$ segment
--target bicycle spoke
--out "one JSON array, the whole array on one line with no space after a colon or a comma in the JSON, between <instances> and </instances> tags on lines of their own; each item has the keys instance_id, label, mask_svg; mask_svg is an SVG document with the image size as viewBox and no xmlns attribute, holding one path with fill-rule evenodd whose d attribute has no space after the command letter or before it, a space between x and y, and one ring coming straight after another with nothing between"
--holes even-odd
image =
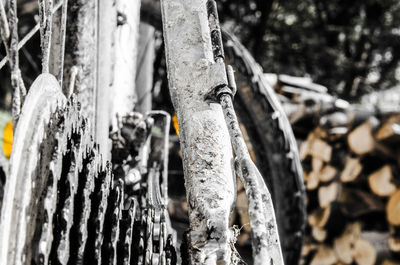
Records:
<instances>
[{"instance_id":1,"label":"bicycle spoke","mask_svg":"<svg viewBox=\"0 0 400 265\"><path fill-rule=\"evenodd\" d=\"M27 42L32 39L32 38L40 29L40 23L37 23L21 40L18 44L18 50L19 50L23 47L24 47ZM9 56L5 56L0 62L0 70L2 69L9 60ZM61 1L55 5L53 9L53 13L57 11L62 5L63 2Z\"/></svg>"},{"instance_id":2,"label":"bicycle spoke","mask_svg":"<svg viewBox=\"0 0 400 265\"><path fill-rule=\"evenodd\" d=\"M57 75L57 77L60 83L61 88L62 86L63 75L64 67L64 61L65 47L66 31L67 11L68 4L68 0L64 0L59 2L63 2L61 14L60 36L60 44L59 63L59 71Z\"/></svg>"},{"instance_id":3,"label":"bicycle spoke","mask_svg":"<svg viewBox=\"0 0 400 265\"><path fill-rule=\"evenodd\" d=\"M74 66L71 68L69 84L68 88L67 98L69 98L73 93L75 89L77 74L78 76L78 71L79 71L78 67Z\"/></svg>"},{"instance_id":4,"label":"bicycle spoke","mask_svg":"<svg viewBox=\"0 0 400 265\"><path fill-rule=\"evenodd\" d=\"M53 11L53 0L39 0L39 8L41 40L42 56L42 73L48 73L49 71L50 50L51 44L52 27Z\"/></svg>"},{"instance_id":5,"label":"bicycle spoke","mask_svg":"<svg viewBox=\"0 0 400 265\"><path fill-rule=\"evenodd\" d=\"M32 38L34 34L36 34L39 29L40 29L40 24L36 24L35 27L30 30L18 44L18 50L19 50ZM9 56L5 56L0 62L0 70L2 69L9 60Z\"/></svg>"},{"instance_id":6,"label":"bicycle spoke","mask_svg":"<svg viewBox=\"0 0 400 265\"><path fill-rule=\"evenodd\" d=\"M17 6L16 0L9 0L9 21L10 33L9 40L10 40L8 56L11 69L11 84L13 91L13 101L12 105L13 121L16 125L18 118L23 98L26 94L26 90L21 75L19 67L18 40L19 42L18 29ZM3 42L6 44L7 40Z\"/></svg>"},{"instance_id":7,"label":"bicycle spoke","mask_svg":"<svg viewBox=\"0 0 400 265\"><path fill-rule=\"evenodd\" d=\"M33 68L36 73L40 73L40 69L38 65L33 58L31 53L24 47L21 48L22 53L31 67Z\"/></svg>"},{"instance_id":8,"label":"bicycle spoke","mask_svg":"<svg viewBox=\"0 0 400 265\"><path fill-rule=\"evenodd\" d=\"M9 15L8 20L2 1L0 4L0 21L1 37L6 50L6 55L0 62L0 71L8 61L11 69L11 86L13 90L13 98L12 105L13 121L16 125L22 104L26 95L26 90L19 66L19 51L40 29L41 33L42 61L42 72L49 72L49 65L50 51L52 20L53 13L57 11L68 0L59 1L53 8L53 0L39 0L39 11L40 21L19 42L18 29L17 6L16 0L9 0ZM64 24L61 26L65 35L66 6L63 10L63 16ZM65 37L64 36L61 40L64 49L64 41ZM58 77L62 76L62 73L58 73ZM59 69L63 69L61 65Z\"/></svg>"},{"instance_id":9,"label":"bicycle spoke","mask_svg":"<svg viewBox=\"0 0 400 265\"><path fill-rule=\"evenodd\" d=\"M57 3L61 4L61 8L59 10L55 10L52 15L52 33L50 41L49 72L55 76L58 80L62 88L63 78L64 62L65 48L66 28L67 14L68 0L61 0Z\"/></svg>"},{"instance_id":10,"label":"bicycle spoke","mask_svg":"<svg viewBox=\"0 0 400 265\"><path fill-rule=\"evenodd\" d=\"M10 35L10 33L8 21L5 10L4 6L3 1L0 1L0 25L2 32L3 35L4 33L5 39L8 39Z\"/></svg>"}]
</instances>

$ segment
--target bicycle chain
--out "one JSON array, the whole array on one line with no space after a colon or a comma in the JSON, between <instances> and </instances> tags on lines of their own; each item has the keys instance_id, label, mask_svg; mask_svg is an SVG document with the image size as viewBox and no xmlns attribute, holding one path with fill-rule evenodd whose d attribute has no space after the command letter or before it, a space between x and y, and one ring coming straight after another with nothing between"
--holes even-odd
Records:
<instances>
[{"instance_id":1,"label":"bicycle chain","mask_svg":"<svg viewBox=\"0 0 400 265\"><path fill-rule=\"evenodd\" d=\"M149 153L151 137L151 131L155 121L151 117L144 118L140 113L133 113L122 118L120 130L112 135L113 143L113 166L115 176L121 179L125 179L127 184L125 188L127 194L132 194L128 198L136 203L139 210L135 215L136 228L133 233L133 238L138 238L138 244L133 248L136 255L136 264L141 265L173 265L177 263L176 252L173 243L173 232L168 221L167 202L165 197L163 197L161 191L166 190L167 183L160 178L164 172L162 170L163 161L152 158L157 155ZM149 161L153 163L150 167L148 164Z\"/></svg>"}]
</instances>

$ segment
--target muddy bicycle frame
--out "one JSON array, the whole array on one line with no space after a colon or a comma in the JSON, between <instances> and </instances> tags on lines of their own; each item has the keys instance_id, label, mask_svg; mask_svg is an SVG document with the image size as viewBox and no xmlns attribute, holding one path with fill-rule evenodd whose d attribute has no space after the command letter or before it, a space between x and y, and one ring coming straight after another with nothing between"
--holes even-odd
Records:
<instances>
[{"instance_id":1,"label":"muddy bicycle frame","mask_svg":"<svg viewBox=\"0 0 400 265\"><path fill-rule=\"evenodd\" d=\"M189 207L190 231L188 238L191 264L232 264L234 255L235 231L229 228L229 220L236 196L235 176L239 177L244 184L249 202L249 212L252 231L254 264L283 264L277 226L271 196L262 177L251 160L239 128L232 102L236 86L232 68L225 68L222 43L215 1L197 0L161 0L162 14L170 92L178 116L186 187ZM136 59L135 45L131 45L137 36L139 1L117 1L117 9L126 9L128 15L120 21L114 21L108 9L112 5L112 1L105 0L93 1L75 0L71 6L75 8L71 15L74 19L67 29L65 25L66 11L66 3L53 19L53 0L40 0L39 11L47 10L48 17L39 23L42 39L42 71L56 76L66 96L76 93L86 115L94 126L93 133L107 159L109 121L132 110L133 105ZM9 54L14 92L14 121L17 122L19 109L25 93L18 66L18 40L16 30L16 13L10 21L9 39L3 38L4 43L11 41ZM123 23L128 27L120 28L120 49L113 50L113 33L109 26L110 23ZM65 39L74 45L57 50L51 50L50 42L61 42ZM52 19L59 20L65 31L56 31L51 39ZM115 60L116 71L110 76L110 66L103 54L111 55ZM113 85L115 95L112 101L108 98L112 81L119 83ZM10 0L11 14L16 12L16 1ZM66 48L68 57L56 56L49 56L53 53L62 54ZM3 19L2 35L7 36ZM92 51L87 49L92 45L98 47ZM127 28L133 30L127 34L123 33ZM67 78L63 79L63 73L67 73ZM88 52L82 57L82 51ZM99 18L98 24L94 21Z\"/></svg>"},{"instance_id":2,"label":"muddy bicycle frame","mask_svg":"<svg viewBox=\"0 0 400 265\"><path fill-rule=\"evenodd\" d=\"M163 25L170 93L178 117L187 195L190 222L189 243L189 251L192 264L232 264L232 246L235 241L233 232L229 227L229 219L235 198L235 174L239 177L244 184L249 204L250 223L252 228L252 240L254 264L283 264L277 226L271 196L260 174L251 159L241 133L232 102L236 87L232 68L225 69L223 48L216 4L214 0L161 0Z\"/></svg>"}]
</instances>

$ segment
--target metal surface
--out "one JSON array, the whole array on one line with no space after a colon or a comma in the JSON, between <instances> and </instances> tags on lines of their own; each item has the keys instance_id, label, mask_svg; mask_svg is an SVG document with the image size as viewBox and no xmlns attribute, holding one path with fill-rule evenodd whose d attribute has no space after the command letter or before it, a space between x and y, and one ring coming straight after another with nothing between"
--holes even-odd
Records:
<instances>
[{"instance_id":1,"label":"metal surface","mask_svg":"<svg viewBox=\"0 0 400 265\"><path fill-rule=\"evenodd\" d=\"M116 0L117 16L117 28L115 34L115 64L113 92L111 111L111 117L113 129L117 127L117 118L132 112L137 101L137 96L135 86L137 59L140 15L140 0Z\"/></svg>"},{"instance_id":2,"label":"metal surface","mask_svg":"<svg viewBox=\"0 0 400 265\"><path fill-rule=\"evenodd\" d=\"M96 133L95 131L96 141L99 145L99 150L104 161L110 161L111 142L109 138L109 128L112 115L111 112L112 103L110 99L110 95L113 95L113 91L115 55L115 33L117 26L117 19L116 0L99 0L98 39L97 64L98 72L97 76L96 105L95 120L96 118Z\"/></svg>"},{"instance_id":3,"label":"metal surface","mask_svg":"<svg viewBox=\"0 0 400 265\"><path fill-rule=\"evenodd\" d=\"M98 16L98 0L76 0L69 3L67 17L68 25L66 30L65 49L64 67L63 90L66 95L69 90L70 76L70 72L73 66L78 67L78 72L75 84L75 92L82 107L82 113L88 120L91 125L92 135L95 135L95 131L96 125L95 120L97 85L97 66L98 56L97 47L98 26L97 22Z\"/></svg>"},{"instance_id":4,"label":"metal surface","mask_svg":"<svg viewBox=\"0 0 400 265\"><path fill-rule=\"evenodd\" d=\"M31 211L36 207L35 195L41 192L41 185L43 180L38 176L37 165L40 160L50 159L47 157L38 157L41 141L48 135L47 128L51 114L55 112L57 108L65 103L65 98L61 93L58 83L54 77L47 74L43 74L37 78L31 88L32 92L28 95L20 116L20 124L15 130L14 142L10 162L10 170L6 183L0 225L1 236L0 247L0 264L23 264L26 258L30 258L31 254L26 252L25 246L32 240L35 218Z\"/></svg>"},{"instance_id":5,"label":"metal surface","mask_svg":"<svg viewBox=\"0 0 400 265\"><path fill-rule=\"evenodd\" d=\"M215 87L215 96L220 103L222 107L226 123L230 136L235 156L235 172L245 187L247 199L249 203L249 211L252 240L253 257L255 265L270 264L284 264L275 213L271 195L265 183L263 178L251 158L242 134L233 105L233 98L237 90L233 68L227 65L227 73L228 85L224 86ZM207 4L213 43L214 58L217 60L224 60L223 54L222 39L216 7L216 2L213 0L209 0Z\"/></svg>"},{"instance_id":6,"label":"metal surface","mask_svg":"<svg viewBox=\"0 0 400 265\"><path fill-rule=\"evenodd\" d=\"M233 106L231 95L224 94L219 98L224 112L225 118L230 134L235 155L235 168L237 175L242 182L245 188L249 206L250 225L252 229L252 242L254 265L268 264L284 264L282 254L279 237L277 224L271 195L267 188L263 178L249 155L246 144L245 144Z\"/></svg>"},{"instance_id":7,"label":"metal surface","mask_svg":"<svg viewBox=\"0 0 400 265\"><path fill-rule=\"evenodd\" d=\"M113 144L113 166L116 179L125 179L125 193L130 199L126 199L127 209L134 201L137 209L131 240L125 236L120 238L119 253L123 253L125 243L131 245L132 253L126 253L118 258L118 264L125 264L129 255L132 259L131 264L149 264L153 265L170 264L177 264L176 252L174 248L175 235L170 223L167 210L167 198L166 193L168 184L164 173L168 171L168 141L170 118L169 114L161 111L151 111L147 117L135 112L122 118L120 130L112 134ZM129 231L132 226L128 213L121 215L127 217L120 229ZM140 159L145 157L149 149L148 165L143 163ZM125 226L128 222L128 230Z\"/></svg>"},{"instance_id":8,"label":"metal surface","mask_svg":"<svg viewBox=\"0 0 400 265\"><path fill-rule=\"evenodd\" d=\"M188 1L184 0L162 0L161 4L170 94L178 117L181 146L182 150L185 182L189 211L190 226L189 239L189 246L190 264L230 264L232 254L231 243L234 236L229 228L229 219L232 206L234 202L234 179L232 162L233 158L229 136L225 123L221 106L217 103L205 99L215 87L227 84L224 64L214 60L212 40L209 24L209 16L205 0Z\"/></svg>"},{"instance_id":9,"label":"metal surface","mask_svg":"<svg viewBox=\"0 0 400 265\"><path fill-rule=\"evenodd\" d=\"M5 206L0 225L0 230L7 239L0 242L0 264L25 264L31 260L37 264L176 264L175 242L167 211L168 194L167 183L169 115L163 112L153 112L144 118L136 114L122 115L133 109L129 98L129 104L122 103L115 124L115 145L117 152L113 149L112 164L105 165L103 154L107 154L107 148L100 151L93 141L93 134L102 133L101 146L105 147L108 118L97 114L99 101L96 82L100 80L111 81L113 78L101 78L96 74L100 66L97 34L99 25L90 20L87 36L83 36L83 23L85 16L98 18L97 2L79 0L74 3L69 16L76 19L72 25L77 32L68 31L68 39L73 47L67 47L66 70L65 81L62 85L63 74L64 38L67 1L60 1L53 7L53 0L41 0L40 24L31 31L40 28L43 53L42 60L43 72L51 72L58 77L43 73L36 81L27 97L16 132L17 146L10 170L15 179L7 182ZM192 264L235 263L234 235L228 227L230 211L234 200L234 182L231 143L236 155L236 172L243 182L249 199L255 264L263 264L266 260L274 264L283 264L271 197L262 177L251 160L241 135L232 102L231 89L235 88L232 69L225 71L221 34L215 2L199 0L189 3L183 0L163 1L164 24L171 93L179 116L191 223L189 238L189 248ZM10 65L17 62L13 72L14 83L21 80L18 65L18 48L22 44L14 33L2 28L2 34L8 38L14 35ZM23 90L19 88L14 98L16 103ZM135 82L129 81L124 89L128 91ZM118 23L126 23L120 11ZM93 130L102 121L103 130ZM0 15L3 26L7 20L2 16L0 7ZM59 33L51 29L59 23ZM64 87L65 98L57 81ZM233 143L227 139L228 132L225 121ZM95 42L93 51L86 50ZM60 12L58 16L52 16L55 11ZM17 22L11 21L14 30ZM209 96L219 90L219 95ZM105 51L110 51L109 42ZM104 86L110 89L111 83Z\"/></svg>"},{"instance_id":10,"label":"metal surface","mask_svg":"<svg viewBox=\"0 0 400 265\"><path fill-rule=\"evenodd\" d=\"M136 127L130 116L122 118L121 123L129 126L116 131L118 136L126 137L120 148L129 158L129 163L122 165L129 171L139 169L139 185L133 186L123 177L113 178L112 171L119 163L105 164L102 155L108 153L106 148L99 153L98 146L93 140L95 121L96 81L106 80L106 88L110 87L112 78L97 79L98 47L103 51L110 51L112 43L97 42L98 27L97 22L97 1L73 1L67 11L67 1L58 1L53 7L53 0L39 0L39 22L25 37L23 41L18 42L16 11L16 1L10 0L10 17L5 16L4 5L0 6L2 34L8 55L3 61L9 61L12 69L12 80L15 93L14 101L21 105L19 96L26 96L19 86L21 78L18 63L18 51L39 29L41 34L42 62L42 72L30 89L21 112L18 108L13 111L20 118L17 124L9 174L7 178L0 225L1 236L0 247L0 264L132 264L137 257L131 253L136 247L131 240L142 235L143 261L147 264L176 264L172 236L167 210L168 141L170 116L163 112L150 113L157 122L154 140L162 144L162 150L153 156L151 170L146 169L149 155L152 118ZM133 110L133 105L117 102L125 110L117 112L121 118L126 111ZM124 89L134 91L135 80L133 72ZM128 29L135 31L135 24L128 24ZM133 57L129 65L137 66ZM131 41L124 41L123 45L130 45ZM112 64L108 64L104 69L112 68ZM108 120L103 125L108 130ZM137 132L131 135L131 128ZM66 55L64 67L64 47ZM12 48L7 47L9 40ZM67 15L69 22L66 28ZM140 258L135 263L140 264Z\"/></svg>"},{"instance_id":11,"label":"metal surface","mask_svg":"<svg viewBox=\"0 0 400 265\"><path fill-rule=\"evenodd\" d=\"M2 235L0 245L0 264L26 264L31 260L35 264L176 264L176 256L173 245L173 232L170 225L167 211L166 182L164 178L167 164L168 150L169 115L163 112L151 113L151 117L143 119L141 115L124 117L123 126L116 134L123 138L124 144L116 147L125 150L126 157L119 161L123 164L114 163L113 167L116 174L113 178L111 164L104 166L95 144L92 139L90 125L83 116L75 95L67 102L55 77L49 74L41 74L31 88L21 113L21 118L16 130L16 137L10 164L10 177L7 181L0 230ZM156 141L164 143L162 149L152 156L152 167L143 169L139 159L145 146L150 142L153 121ZM117 169L124 168L128 172L140 166L138 183L129 182L127 177ZM142 260L137 257L139 250L135 250L142 243ZM136 238L140 238L140 243L134 245Z\"/></svg>"}]
</instances>

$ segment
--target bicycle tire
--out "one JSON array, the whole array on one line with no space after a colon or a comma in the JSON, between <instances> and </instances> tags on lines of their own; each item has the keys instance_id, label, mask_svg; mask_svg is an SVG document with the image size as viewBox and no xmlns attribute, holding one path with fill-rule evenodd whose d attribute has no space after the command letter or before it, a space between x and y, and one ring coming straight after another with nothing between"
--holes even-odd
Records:
<instances>
[{"instance_id":1,"label":"bicycle tire","mask_svg":"<svg viewBox=\"0 0 400 265\"><path fill-rule=\"evenodd\" d=\"M236 75L238 86L238 94L236 98L235 107L238 111L238 115L246 128L254 128L248 131L253 146L257 146L256 152L257 164L272 194L284 258L286 264L298 264L300 260L306 222L305 190L303 179L303 174L296 143L291 126L273 90L266 81L261 68L243 45L229 32L223 30L223 36L226 40L225 49L228 59L236 68ZM266 163L261 159L266 157ZM250 90L246 87L250 83ZM243 118L247 115L248 119Z\"/></svg>"}]
</instances>

